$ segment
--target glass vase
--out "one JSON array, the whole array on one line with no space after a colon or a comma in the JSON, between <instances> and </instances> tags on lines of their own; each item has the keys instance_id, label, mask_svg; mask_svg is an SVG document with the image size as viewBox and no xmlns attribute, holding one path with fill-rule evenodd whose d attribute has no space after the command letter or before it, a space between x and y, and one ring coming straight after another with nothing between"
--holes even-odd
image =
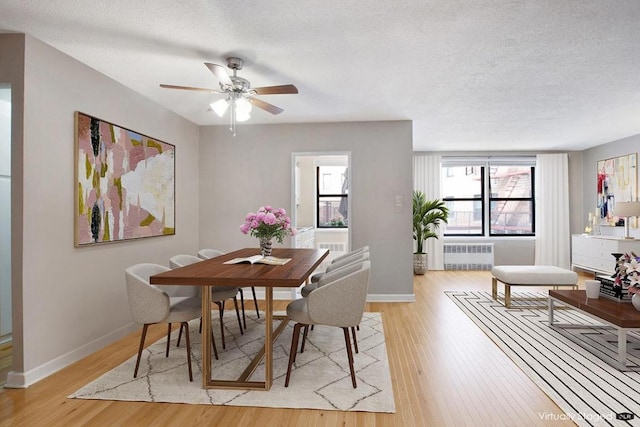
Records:
<instances>
[{"instance_id":1,"label":"glass vase","mask_svg":"<svg viewBox=\"0 0 640 427\"><path fill-rule=\"evenodd\" d=\"M271 256L272 250L272 239L270 238L263 237L259 238L260 248L262 256Z\"/></svg>"}]
</instances>

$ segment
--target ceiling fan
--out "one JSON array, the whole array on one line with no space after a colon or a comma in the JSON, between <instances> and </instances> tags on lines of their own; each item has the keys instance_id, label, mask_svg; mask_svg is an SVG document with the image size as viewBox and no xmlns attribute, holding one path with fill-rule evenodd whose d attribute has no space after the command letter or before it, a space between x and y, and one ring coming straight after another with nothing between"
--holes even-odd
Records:
<instances>
[{"instance_id":1,"label":"ceiling fan","mask_svg":"<svg viewBox=\"0 0 640 427\"><path fill-rule=\"evenodd\" d=\"M222 118L226 111L230 107L230 129L235 134L235 123L245 121L250 118L250 112L253 105L273 114L280 114L284 109L254 97L256 95L297 94L299 90L292 84L252 88L248 80L238 76L236 72L243 68L244 62L241 58L229 57L226 65L233 71L233 75L229 76L222 65L204 62L206 67L216 76L219 81L220 90L205 88L160 84L162 88L196 91L218 94L226 94L226 98L210 103L211 109Z\"/></svg>"}]
</instances>

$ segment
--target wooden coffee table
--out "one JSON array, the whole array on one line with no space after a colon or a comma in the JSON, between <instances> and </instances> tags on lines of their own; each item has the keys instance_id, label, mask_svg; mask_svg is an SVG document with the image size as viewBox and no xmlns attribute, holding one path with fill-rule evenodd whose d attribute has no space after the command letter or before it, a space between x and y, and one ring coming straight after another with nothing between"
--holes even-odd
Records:
<instances>
[{"instance_id":1,"label":"wooden coffee table","mask_svg":"<svg viewBox=\"0 0 640 427\"><path fill-rule=\"evenodd\" d=\"M548 321L549 325L574 342L619 370L623 371L640 370L640 367L630 367L626 366L627 346L627 331L640 330L640 311L636 310L631 303L620 302L606 298L587 299L585 290L550 290L548 302ZM602 327L617 329L618 343L618 350L616 355L611 357L601 357L602 353L595 352L594 349L577 340L571 335L564 333L563 329L584 327L584 325L554 323L554 307L556 303L564 304L585 314L603 323Z\"/></svg>"}]
</instances>

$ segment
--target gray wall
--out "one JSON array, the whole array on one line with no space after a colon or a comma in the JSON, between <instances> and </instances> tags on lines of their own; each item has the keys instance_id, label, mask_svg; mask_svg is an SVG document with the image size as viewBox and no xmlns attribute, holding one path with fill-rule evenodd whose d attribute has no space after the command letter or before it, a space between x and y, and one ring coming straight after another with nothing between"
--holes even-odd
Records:
<instances>
[{"instance_id":1,"label":"gray wall","mask_svg":"<svg viewBox=\"0 0 640 427\"><path fill-rule=\"evenodd\" d=\"M12 249L13 267L15 372L9 376L9 386L28 385L126 335L139 326L132 324L124 281L124 268L141 261L168 264L168 258L177 252L196 252L198 239L198 127L83 64L30 36L0 35L0 83L18 81L14 91L16 98L23 92L19 79L11 74L15 67L4 68L13 61L19 64L24 40L24 116L20 99L13 104L14 123L24 120L24 135L19 131L13 133L13 188L22 200L23 214L16 210L13 214L14 245ZM176 235L80 248L74 248L74 114L77 110L176 145Z\"/></svg>"},{"instance_id":2,"label":"gray wall","mask_svg":"<svg viewBox=\"0 0 640 427\"><path fill-rule=\"evenodd\" d=\"M352 181L350 188L352 202L351 246L355 248L365 245L371 246L372 272L369 294L369 299L400 300L413 300L411 206L412 178L412 124L408 121L364 122L270 125L239 125L236 138L232 137L226 126L201 127L200 151L200 245L228 251L244 247L257 247L257 239L240 234L239 228L246 214L265 204L288 209L291 205L291 152L306 152L338 151L351 153ZM405 200L403 208L395 207L395 194L401 194Z\"/></svg>"}]
</instances>

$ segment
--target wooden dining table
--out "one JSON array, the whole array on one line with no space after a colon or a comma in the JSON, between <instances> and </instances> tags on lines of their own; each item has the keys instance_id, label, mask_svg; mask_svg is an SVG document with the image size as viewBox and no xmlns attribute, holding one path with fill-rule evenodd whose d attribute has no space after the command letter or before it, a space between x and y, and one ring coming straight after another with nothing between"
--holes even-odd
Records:
<instances>
[{"instance_id":1,"label":"wooden dining table","mask_svg":"<svg viewBox=\"0 0 640 427\"><path fill-rule=\"evenodd\" d=\"M233 389L270 390L273 378L273 343L288 324L288 316L273 316L273 288L278 287L296 288L305 282L309 276L329 254L328 250L288 248L273 248L272 256L280 258L288 258L292 259L283 265L247 264L224 264L224 262L236 258L258 255L260 250L256 248L245 248L216 257L151 276L149 283L159 285L182 285L202 287L202 348L203 388ZM265 287L265 338L263 346L237 380L213 380L212 375L212 359L211 290L213 286ZM265 360L265 381L250 381L251 377L263 359ZM277 328L273 331L273 319L282 320Z\"/></svg>"}]
</instances>

